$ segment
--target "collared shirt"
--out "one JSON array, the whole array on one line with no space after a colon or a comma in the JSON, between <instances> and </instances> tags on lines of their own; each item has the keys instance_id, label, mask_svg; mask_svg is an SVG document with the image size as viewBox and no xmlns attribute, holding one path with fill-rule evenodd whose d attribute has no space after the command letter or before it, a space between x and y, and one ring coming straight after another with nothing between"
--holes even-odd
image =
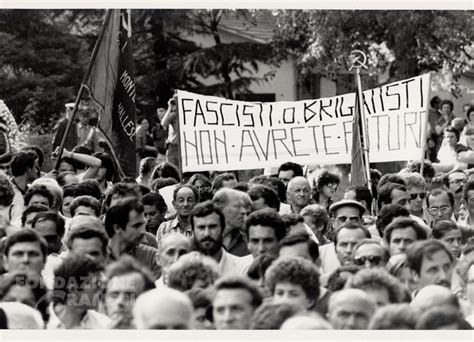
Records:
<instances>
[{"instance_id":1,"label":"collared shirt","mask_svg":"<svg viewBox=\"0 0 474 342\"><path fill-rule=\"evenodd\" d=\"M226 276L230 275L237 276L246 276L249 268L254 258L246 257L239 257L231 254L222 249L222 256L218 264L218 268L221 276Z\"/></svg>"},{"instance_id":2,"label":"collared shirt","mask_svg":"<svg viewBox=\"0 0 474 342\"><path fill-rule=\"evenodd\" d=\"M105 329L109 326L111 322L110 318L94 310L87 310L79 325L69 329ZM47 324L47 329L67 329L64 324L59 318L54 310L53 304L50 307L50 316L49 320Z\"/></svg>"},{"instance_id":3,"label":"collared shirt","mask_svg":"<svg viewBox=\"0 0 474 342\"><path fill-rule=\"evenodd\" d=\"M159 247L164 234L165 235L171 233L180 233L188 237L192 237L193 236L193 232L190 226L187 230L184 230L181 226L177 216L176 218L172 219L174 220L169 220L161 223L157 231L156 238Z\"/></svg>"},{"instance_id":4,"label":"collared shirt","mask_svg":"<svg viewBox=\"0 0 474 342\"><path fill-rule=\"evenodd\" d=\"M242 257L251 254L247 247L247 243L243 239L242 235L238 229L235 229L223 238L223 245L226 251L236 256Z\"/></svg>"},{"instance_id":5,"label":"collared shirt","mask_svg":"<svg viewBox=\"0 0 474 342\"><path fill-rule=\"evenodd\" d=\"M336 253L334 243L330 243L322 246L320 246L319 250L320 254L321 266L323 273L330 273L334 271L339 267L341 266L341 265Z\"/></svg>"}]
</instances>

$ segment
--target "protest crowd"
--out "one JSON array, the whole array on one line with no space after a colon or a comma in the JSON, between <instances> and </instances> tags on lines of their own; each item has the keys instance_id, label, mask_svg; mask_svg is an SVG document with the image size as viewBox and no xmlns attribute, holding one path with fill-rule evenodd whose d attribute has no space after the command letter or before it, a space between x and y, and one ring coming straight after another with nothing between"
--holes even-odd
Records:
<instances>
[{"instance_id":1,"label":"protest crowd","mask_svg":"<svg viewBox=\"0 0 474 342\"><path fill-rule=\"evenodd\" d=\"M91 124L90 109L81 108L65 140L64 150L58 149L70 116L72 104L66 104L66 117L58 123L53 145L60 156L57 169L44 170L45 156L41 146L27 146L15 150L3 140L2 160L4 168L0 175L0 226L3 260L0 283L0 326L11 329L427 329L470 329L474 323L474 126L474 106L466 106L465 117L452 115L453 103L433 98L429 115L428 160L410 162L397 173L385 173L372 168L370 188L365 184L348 185L341 166L300 165L283 159L278 168L244 181L237 178L238 172L196 172L180 172L179 135L174 101L168 101L168 108L159 108L154 116L138 120L136 156L139 163L138 179L117 177L117 165Z\"/></svg>"}]
</instances>

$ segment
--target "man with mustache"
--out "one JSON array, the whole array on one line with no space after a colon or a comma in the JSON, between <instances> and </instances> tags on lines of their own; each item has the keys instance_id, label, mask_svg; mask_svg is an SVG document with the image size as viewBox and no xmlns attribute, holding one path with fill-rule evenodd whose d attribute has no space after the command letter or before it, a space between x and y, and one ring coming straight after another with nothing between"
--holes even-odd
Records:
<instances>
[{"instance_id":1,"label":"man with mustache","mask_svg":"<svg viewBox=\"0 0 474 342\"><path fill-rule=\"evenodd\" d=\"M454 214L457 219L463 196L463 188L464 184L466 184L468 177L462 170L457 170L447 175L443 180L445 188L453 194L454 198Z\"/></svg>"},{"instance_id":2,"label":"man with mustache","mask_svg":"<svg viewBox=\"0 0 474 342\"><path fill-rule=\"evenodd\" d=\"M407 250L407 263L414 275L414 280L418 285L418 289L421 289L429 285L439 285L450 289L454 262L454 258L445 244L437 240L430 239L428 240L414 242Z\"/></svg>"},{"instance_id":3,"label":"man with mustache","mask_svg":"<svg viewBox=\"0 0 474 342\"><path fill-rule=\"evenodd\" d=\"M251 259L238 257L227 252L223 247L223 232L225 231L226 219L220 209L211 201L206 201L196 205L193 210L190 219L191 225L194 235L194 239L196 250L205 255L212 257L218 264L219 271L222 276L231 275L246 275Z\"/></svg>"},{"instance_id":4,"label":"man with mustache","mask_svg":"<svg viewBox=\"0 0 474 342\"><path fill-rule=\"evenodd\" d=\"M109 238L110 258L117 260L122 254L127 254L133 257L144 266L148 267L151 271L156 281L161 275L161 267L157 264L158 256L158 249L144 245L140 243L145 232L145 228L144 207L137 197L131 197L118 200L107 212L105 219L105 228Z\"/></svg>"}]
</instances>

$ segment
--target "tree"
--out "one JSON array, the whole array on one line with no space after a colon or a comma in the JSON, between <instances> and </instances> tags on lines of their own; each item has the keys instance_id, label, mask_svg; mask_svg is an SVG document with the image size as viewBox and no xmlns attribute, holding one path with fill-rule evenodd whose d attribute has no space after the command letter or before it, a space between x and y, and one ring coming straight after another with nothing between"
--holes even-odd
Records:
<instances>
[{"instance_id":1,"label":"tree","mask_svg":"<svg viewBox=\"0 0 474 342\"><path fill-rule=\"evenodd\" d=\"M81 82L87 58L85 51L86 46L75 36L63 31L52 19L52 12L48 10L1 10L0 15L0 66L0 98L4 99L6 103L15 115L17 121L30 121L34 124L46 126L52 124L64 108L64 103L73 100Z\"/></svg>"},{"instance_id":2,"label":"tree","mask_svg":"<svg viewBox=\"0 0 474 342\"><path fill-rule=\"evenodd\" d=\"M298 64L303 74L316 67L323 73L332 74L348 69L349 53L356 48L365 51L369 58L369 71L373 74L389 70L390 80L404 79L429 71L442 71L452 76L452 81L449 85L450 90L456 93L457 85L456 81L461 74L474 66L472 50L474 39L473 14L469 11L370 11L282 10L276 12L279 22L274 43L277 48L284 51L288 50L298 56Z\"/></svg>"}]
</instances>

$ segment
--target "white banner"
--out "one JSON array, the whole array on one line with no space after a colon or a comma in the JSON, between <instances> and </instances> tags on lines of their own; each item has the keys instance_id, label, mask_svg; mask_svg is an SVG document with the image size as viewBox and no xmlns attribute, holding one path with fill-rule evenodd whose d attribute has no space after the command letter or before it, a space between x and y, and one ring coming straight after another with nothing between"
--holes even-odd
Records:
<instances>
[{"instance_id":1,"label":"white banner","mask_svg":"<svg viewBox=\"0 0 474 342\"><path fill-rule=\"evenodd\" d=\"M356 95L352 93L328 98L290 102L259 103L229 100L217 97L200 95L184 91L178 91L178 102L182 167L183 172L191 171L252 169L278 166L287 161L303 164L338 164L351 162L352 124ZM423 145L423 131L426 120L429 91L429 74L381 86L364 92L364 113L366 118L369 138L369 162L382 162L420 159Z\"/></svg>"}]
</instances>

